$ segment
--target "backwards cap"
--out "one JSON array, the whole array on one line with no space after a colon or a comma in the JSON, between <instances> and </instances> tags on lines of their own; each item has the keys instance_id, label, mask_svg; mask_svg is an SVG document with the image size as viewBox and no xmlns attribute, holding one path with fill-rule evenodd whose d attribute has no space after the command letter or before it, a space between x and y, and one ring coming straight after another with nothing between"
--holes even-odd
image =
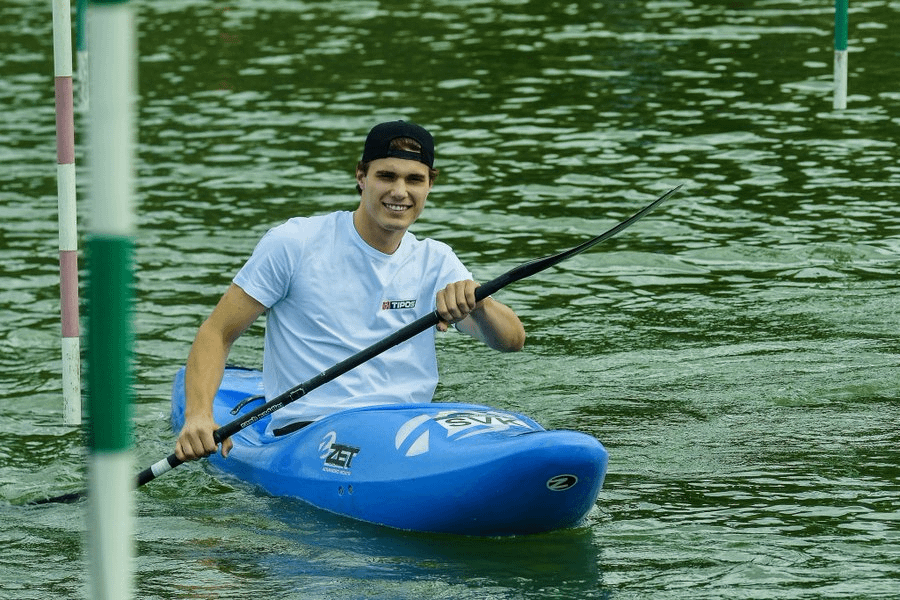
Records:
<instances>
[{"instance_id":1,"label":"backwards cap","mask_svg":"<svg viewBox=\"0 0 900 600\"><path fill-rule=\"evenodd\" d=\"M434 158L434 144L432 135L424 128L414 123L399 120L379 124L371 129L366 139L362 159L362 163L382 158L398 158L418 161L433 169ZM413 138L421 147L421 152L416 152L397 149L391 149L391 143L395 138Z\"/></svg>"}]
</instances>

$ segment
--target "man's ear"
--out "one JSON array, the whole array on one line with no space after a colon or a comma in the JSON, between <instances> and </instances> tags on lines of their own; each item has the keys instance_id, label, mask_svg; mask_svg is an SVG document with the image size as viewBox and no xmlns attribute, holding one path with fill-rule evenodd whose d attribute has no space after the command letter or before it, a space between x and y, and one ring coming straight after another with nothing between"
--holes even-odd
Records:
<instances>
[{"instance_id":1,"label":"man's ear","mask_svg":"<svg viewBox=\"0 0 900 600\"><path fill-rule=\"evenodd\" d=\"M365 188L365 174L361 170L357 170L356 173L356 177L357 183L359 186L361 190Z\"/></svg>"}]
</instances>

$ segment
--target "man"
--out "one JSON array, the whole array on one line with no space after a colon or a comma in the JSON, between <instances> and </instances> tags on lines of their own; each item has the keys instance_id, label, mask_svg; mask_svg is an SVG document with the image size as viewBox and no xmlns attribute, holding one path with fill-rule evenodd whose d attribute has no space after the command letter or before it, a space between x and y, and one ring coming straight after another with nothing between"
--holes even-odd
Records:
<instances>
[{"instance_id":1,"label":"man","mask_svg":"<svg viewBox=\"0 0 900 600\"><path fill-rule=\"evenodd\" d=\"M442 320L436 329L446 331L449 324L500 351L518 351L524 346L525 330L513 310L491 298L475 303L476 282L448 246L430 239L419 240L407 231L422 212L437 173L433 168L434 146L431 134L416 124L397 120L375 126L369 133L355 174L361 202L354 212L340 211L317 217L295 218L267 232L197 334L187 359L185 421L174 450L180 460L194 460L216 452L212 406L232 343L263 313L267 313L263 371L265 391L270 399L376 342L423 315L437 310ZM273 414L269 430L277 435L341 409L378 404L431 401L438 376L433 332L420 334L353 369ZM226 457L232 441L224 441L220 452Z\"/></svg>"}]
</instances>

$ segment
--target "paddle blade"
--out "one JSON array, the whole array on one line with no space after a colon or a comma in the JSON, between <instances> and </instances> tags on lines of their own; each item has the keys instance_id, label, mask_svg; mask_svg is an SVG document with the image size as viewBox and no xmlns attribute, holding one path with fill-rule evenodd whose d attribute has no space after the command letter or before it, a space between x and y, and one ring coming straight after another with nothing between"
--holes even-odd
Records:
<instances>
[{"instance_id":1,"label":"paddle blade","mask_svg":"<svg viewBox=\"0 0 900 600\"><path fill-rule=\"evenodd\" d=\"M49 498L29 501L27 505L39 505L55 503L62 503L67 504L76 502L87 496L85 491L78 492L73 492Z\"/></svg>"},{"instance_id":2,"label":"paddle blade","mask_svg":"<svg viewBox=\"0 0 900 600\"><path fill-rule=\"evenodd\" d=\"M476 300L481 300L514 282L533 275L553 266L575 255L579 254L608 239L619 233L645 216L682 188L682 184L670 190L636 213L605 232L571 249L549 256L532 260L519 266L480 286L476 291Z\"/></svg>"}]
</instances>

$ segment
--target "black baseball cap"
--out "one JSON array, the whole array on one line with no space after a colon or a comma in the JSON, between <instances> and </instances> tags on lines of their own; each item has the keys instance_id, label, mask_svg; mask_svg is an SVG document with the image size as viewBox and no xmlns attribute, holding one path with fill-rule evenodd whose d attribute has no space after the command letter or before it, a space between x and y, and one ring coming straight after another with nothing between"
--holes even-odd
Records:
<instances>
[{"instance_id":1,"label":"black baseball cap","mask_svg":"<svg viewBox=\"0 0 900 600\"><path fill-rule=\"evenodd\" d=\"M424 128L414 123L398 120L378 124L370 130L366 140L362 158L362 162L367 162L378 159L391 157L418 161L433 169L434 158L434 143L432 135ZM418 142L421 147L421 152L415 152L397 149L391 149L391 142L398 138L410 138Z\"/></svg>"}]
</instances>

